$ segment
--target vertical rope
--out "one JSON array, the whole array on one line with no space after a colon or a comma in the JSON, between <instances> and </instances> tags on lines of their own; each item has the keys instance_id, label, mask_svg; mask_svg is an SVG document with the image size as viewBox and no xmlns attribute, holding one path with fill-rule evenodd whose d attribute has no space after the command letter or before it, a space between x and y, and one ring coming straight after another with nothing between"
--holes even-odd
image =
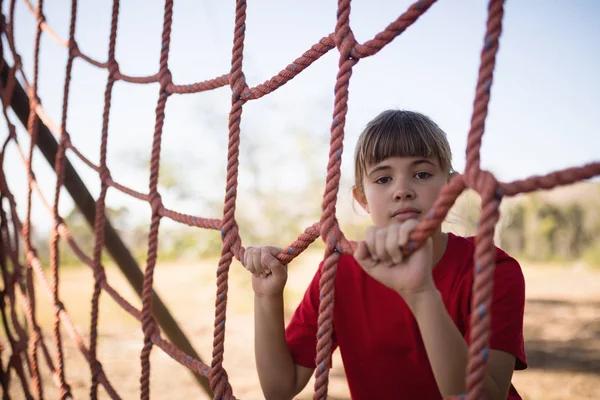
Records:
<instances>
[{"instance_id":1,"label":"vertical rope","mask_svg":"<svg viewBox=\"0 0 600 400\"><path fill-rule=\"evenodd\" d=\"M232 65L229 84L232 90L232 106L229 117L229 141L228 146L226 188L221 232L223 241L221 256L217 270L217 293L215 307L215 314L212 362L210 374L210 385L214 395L214 399L231 399L233 394L223 365L228 284L228 274L233 255L233 245L240 240L235 219L239 157L240 131L240 125L243 105L250 94L245 79L242 66L245 34L246 9L247 5L245 0L238 0L236 4L234 38L232 53Z\"/></svg>"},{"instance_id":2,"label":"vertical rope","mask_svg":"<svg viewBox=\"0 0 600 400\"><path fill-rule=\"evenodd\" d=\"M9 274L7 263L7 252L10 252L10 248L5 249L5 246L10 247L7 228L6 215L3 208L4 194L4 177L2 172L3 160L5 145L0 156L0 239L0 271L2 275L3 283L3 289L0 293L0 314L2 318L2 322L6 336L11 349L11 356L7 365L5 372L3 362L0 362L0 383L3 389L4 394L3 399L8 399L8 394L11 375L11 367L18 371L17 367L22 363L17 363L13 366L13 361L15 356L20 357L21 349L17 349L17 343L9 327L9 320L6 311L7 302L10 303L11 311L14 311L14 274ZM13 319L10 323L14 325L17 332L21 329L18 319ZM24 389L28 391L28 384L22 380Z\"/></svg>"},{"instance_id":3,"label":"vertical rope","mask_svg":"<svg viewBox=\"0 0 600 400\"><path fill-rule=\"evenodd\" d=\"M33 76L33 85L29 90L30 109L27 127L30 137L30 143L27 162L27 167L28 187L26 213L26 219L23 228L23 233L25 244L25 251L28 255L33 251L31 243L31 233L30 229L31 223L32 192L31 185L34 179L32 168L33 154L37 140L38 128L38 119L35 110L37 103L37 90L39 70L39 56L41 33L41 25L43 18L41 13L43 8L43 0L38 0L37 26L35 38ZM40 336L35 317L35 296L32 271L29 256L26 275L27 283L27 288L30 304L28 320L30 320L30 332L29 355L32 373L33 381L37 397L42 400L43 396L42 384L38 364L37 350L40 340ZM55 342L59 342L58 333L60 332L54 331ZM64 387L64 381L61 381L59 386Z\"/></svg>"},{"instance_id":4,"label":"vertical rope","mask_svg":"<svg viewBox=\"0 0 600 400\"><path fill-rule=\"evenodd\" d=\"M65 164L66 123L69 93L69 89L73 59L73 55L70 51L67 63L63 97L63 103L60 141L55 161L55 169L57 180L55 188L53 208L53 224L50 241L50 258L53 287L54 319L53 324L56 340L56 345L58 349L62 349L61 337L58 332L60 326L59 313L63 308L58 297L59 289L59 261L58 230L61 220L58 209L60 197L60 192L63 185ZM58 379L61 383L60 398L65 398L70 397L70 388L65 384L64 369L64 358L61 350L59 350L57 356L57 369ZM71 18L69 40L70 44L74 42L75 22L77 6L77 1L73 0L71 8Z\"/></svg>"},{"instance_id":5,"label":"vertical rope","mask_svg":"<svg viewBox=\"0 0 600 400\"><path fill-rule=\"evenodd\" d=\"M335 100L333 118L331 129L330 149L325 188L322 205L321 230L321 236L326 245L320 281L320 298L318 324L317 347L315 378L315 389L314 398L322 400L327 398L333 326L333 315L335 291L335 279L338 261L340 254L338 250L341 234L336 218L336 207L339 184L341 174L340 170L342 158L344 130L348 108L348 89L353 67L359 60L351 57L351 53L356 43L350 27L350 0L338 0L338 15L335 33L335 41L340 53L339 66L335 88Z\"/></svg>"},{"instance_id":6,"label":"vertical rope","mask_svg":"<svg viewBox=\"0 0 600 400\"><path fill-rule=\"evenodd\" d=\"M141 398L145 400L150 399L150 363L149 359L152 346L152 336L158 329L157 325L152 313L153 276L157 257L159 228L161 216L162 203L158 188L162 131L164 123L166 102L169 95L168 87L172 84L170 72L168 66L173 8L173 0L166 0L165 5L159 75L160 83L160 91L156 109L156 118L150 165L149 193L151 201L152 217L149 234L147 264L143 282L142 297L142 327L144 335L144 344L141 354L141 364L142 370L140 382L141 386Z\"/></svg>"},{"instance_id":7,"label":"vertical rope","mask_svg":"<svg viewBox=\"0 0 600 400\"><path fill-rule=\"evenodd\" d=\"M94 231L95 242L93 256L94 287L91 302L90 345L89 351L90 355L90 366L92 378L92 383L90 389L90 399L96 399L100 373L102 369L101 365L97 358L97 346L99 307L99 302L102 284L106 278L104 268L102 264L102 250L104 246L105 208L105 200L108 187L107 183L110 176L109 170L106 163L109 119L113 88L118 76L119 69L115 56L119 11L120 5L119 0L113 0L108 56L109 73L105 93L100 152L100 173L101 188L99 197L96 203ZM75 49L74 42L74 36L70 36L70 43L69 60L72 64ZM74 20L74 15L72 15L71 23L73 28ZM64 132L65 125L60 133ZM65 88L66 94L69 88ZM63 113L67 112L63 108ZM62 124L66 124L65 119Z\"/></svg>"},{"instance_id":8,"label":"vertical rope","mask_svg":"<svg viewBox=\"0 0 600 400\"><path fill-rule=\"evenodd\" d=\"M4 330L12 351L13 356L15 352L15 340L9 328L9 324L5 309L7 299L12 303L10 297L10 293L14 288L14 283L9 281L9 274L6 262L6 252L4 244L6 239L7 246L10 246L5 233L5 215L3 211L5 181L3 171L4 152L11 138L10 135L6 140L0 152L0 250L0 272L2 276L3 284L3 290L0 291L0 315L2 319ZM0 383L4 394L3 399L7 399L8 395L11 370L10 360L5 371L4 364L0 359ZM6 67L4 60L4 46L0 39L0 54L2 58L2 63L0 66L0 70ZM6 111L6 104L4 100L4 87L0 84L0 97L2 100L2 107L4 114ZM4 32L5 28L5 19L3 14L0 14L0 32ZM0 10L3 10L3 1L0 0ZM0 342L0 354L4 347Z\"/></svg>"},{"instance_id":9,"label":"vertical rope","mask_svg":"<svg viewBox=\"0 0 600 400\"><path fill-rule=\"evenodd\" d=\"M493 237L495 225L499 218L498 204L495 200L497 185L495 178L489 173L480 170L480 151L491 92L496 56L499 46L499 38L502 30L503 0L489 0L487 27L482 51L471 125L467 141L467 154L466 177L469 185L477 190L482 197L482 213L476 240L475 265L472 304L473 315L470 322L471 334L466 379L467 399L482 399L484 395L484 385L487 366L488 345L490 332L490 315L495 264Z\"/></svg>"},{"instance_id":10,"label":"vertical rope","mask_svg":"<svg viewBox=\"0 0 600 400\"><path fill-rule=\"evenodd\" d=\"M470 344L468 352L468 361L466 379L467 400L484 399L484 389L487 370L488 347L491 327L491 308L494 282L495 262L495 246L493 240L495 226L499 219L499 211L500 197L497 190L498 183L490 172L483 172L477 186L482 196L482 210L479 227L476 238L474 278L471 306L472 311L470 323Z\"/></svg>"},{"instance_id":11,"label":"vertical rope","mask_svg":"<svg viewBox=\"0 0 600 400\"><path fill-rule=\"evenodd\" d=\"M467 175L476 174L480 169L480 151L485 125L485 121L487 116L497 52L499 48L499 39L502 29L503 7L504 0L490 0L488 7L488 16L487 25L483 48L481 52L481 60L474 103L474 108L471 120L471 127L468 134L466 152L466 165L465 170Z\"/></svg>"},{"instance_id":12,"label":"vertical rope","mask_svg":"<svg viewBox=\"0 0 600 400\"><path fill-rule=\"evenodd\" d=\"M23 269L18 260L19 244L17 234L16 220L13 224L15 228L15 238L13 246L4 205L4 199L10 197L4 173L4 156L9 143L16 140L15 127L10 121L7 111L14 86L14 75L9 74L6 87L1 87L0 95L2 99L2 109L8 128L9 133L0 153L0 267L4 284L4 289L0 298L0 304L5 332L10 344L12 352L7 365L7 371L0 375L4 377L2 381L4 392L4 399L8 399L8 388L10 384L11 370L14 369L20 380L24 395L26 399L33 399L20 357L24 356L26 361L29 361L27 350L29 339L17 315L15 293L15 286L21 285L23 273ZM7 253L13 264L12 273L9 272L7 264ZM28 303L25 299L23 303L26 315L32 315L28 310ZM6 313L7 299L10 307L10 324ZM8 326L13 326L18 339L14 338ZM2 55L4 50L0 42L0 50ZM2 29L6 26L2 18ZM0 10L3 2L0 0Z\"/></svg>"}]
</instances>

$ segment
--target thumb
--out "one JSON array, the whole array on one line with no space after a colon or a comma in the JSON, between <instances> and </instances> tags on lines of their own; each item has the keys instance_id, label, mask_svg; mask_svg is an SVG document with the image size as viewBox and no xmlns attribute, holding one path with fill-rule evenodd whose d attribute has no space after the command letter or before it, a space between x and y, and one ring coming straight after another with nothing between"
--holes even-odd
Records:
<instances>
[{"instance_id":1,"label":"thumb","mask_svg":"<svg viewBox=\"0 0 600 400\"><path fill-rule=\"evenodd\" d=\"M271 272L276 277L283 277L287 276L287 266L284 266L276 257L281 251L281 249L277 247L272 246L268 246L263 249L266 250L263 254L263 264L268 267Z\"/></svg>"},{"instance_id":2,"label":"thumb","mask_svg":"<svg viewBox=\"0 0 600 400\"><path fill-rule=\"evenodd\" d=\"M281 248L273 246L265 246L264 249L271 255L275 257L283 250Z\"/></svg>"},{"instance_id":3,"label":"thumb","mask_svg":"<svg viewBox=\"0 0 600 400\"><path fill-rule=\"evenodd\" d=\"M275 278L283 278L287 277L287 265L283 265L274 255L270 254L265 254L264 260L265 264L269 269Z\"/></svg>"},{"instance_id":4,"label":"thumb","mask_svg":"<svg viewBox=\"0 0 600 400\"><path fill-rule=\"evenodd\" d=\"M411 254L407 260L409 259L416 263L424 265L432 265L432 241L431 237L428 237L419 249L415 250L415 252Z\"/></svg>"}]
</instances>

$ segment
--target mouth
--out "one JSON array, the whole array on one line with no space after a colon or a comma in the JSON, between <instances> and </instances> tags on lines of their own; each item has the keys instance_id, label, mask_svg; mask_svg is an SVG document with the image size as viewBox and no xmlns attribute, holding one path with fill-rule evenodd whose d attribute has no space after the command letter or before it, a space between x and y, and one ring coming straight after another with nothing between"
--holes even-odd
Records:
<instances>
[{"instance_id":1,"label":"mouth","mask_svg":"<svg viewBox=\"0 0 600 400\"><path fill-rule=\"evenodd\" d=\"M396 220L403 221L405 221L411 219L418 219L418 218L421 213L421 211L415 208L411 207L405 207L407 208L402 208L397 210L392 214L392 218Z\"/></svg>"}]
</instances>

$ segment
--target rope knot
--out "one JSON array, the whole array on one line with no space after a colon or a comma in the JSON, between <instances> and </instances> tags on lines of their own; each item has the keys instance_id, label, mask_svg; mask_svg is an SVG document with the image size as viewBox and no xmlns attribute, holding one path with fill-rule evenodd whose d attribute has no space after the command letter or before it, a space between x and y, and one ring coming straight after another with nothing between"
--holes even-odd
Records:
<instances>
[{"instance_id":1,"label":"rope knot","mask_svg":"<svg viewBox=\"0 0 600 400\"><path fill-rule=\"evenodd\" d=\"M63 132L62 141L62 143L65 149L68 149L72 147L71 139L69 134L67 132Z\"/></svg>"},{"instance_id":2,"label":"rope knot","mask_svg":"<svg viewBox=\"0 0 600 400\"><path fill-rule=\"evenodd\" d=\"M114 59L110 60L109 61L108 65L109 77L113 80L118 80L120 76L120 71L118 62Z\"/></svg>"},{"instance_id":3,"label":"rope knot","mask_svg":"<svg viewBox=\"0 0 600 400\"><path fill-rule=\"evenodd\" d=\"M153 215L159 215L159 213L163 206L161 196L157 191L156 193L152 194L152 196L150 200L150 203Z\"/></svg>"},{"instance_id":4,"label":"rope knot","mask_svg":"<svg viewBox=\"0 0 600 400\"><path fill-rule=\"evenodd\" d=\"M328 223L328 221L322 222L320 236L327 246L332 246L335 251L342 250L339 247L339 243L343 236L338 223L337 219L334 218L332 222Z\"/></svg>"},{"instance_id":5,"label":"rope knot","mask_svg":"<svg viewBox=\"0 0 600 400\"><path fill-rule=\"evenodd\" d=\"M61 311L64 311L65 309L64 304L60 301L58 301L56 305L54 310L55 314L55 315L59 315Z\"/></svg>"},{"instance_id":6,"label":"rope knot","mask_svg":"<svg viewBox=\"0 0 600 400\"><path fill-rule=\"evenodd\" d=\"M29 86L27 89L27 93L29 98L30 105L30 109L34 109L40 104L40 100L33 86Z\"/></svg>"},{"instance_id":7,"label":"rope knot","mask_svg":"<svg viewBox=\"0 0 600 400\"><path fill-rule=\"evenodd\" d=\"M149 317L142 320L142 329L144 334L145 342L146 340L145 346L152 347L152 340L154 337L159 338L160 336L160 329L153 316L151 314Z\"/></svg>"},{"instance_id":8,"label":"rope knot","mask_svg":"<svg viewBox=\"0 0 600 400\"><path fill-rule=\"evenodd\" d=\"M45 15L43 14L39 8L38 7L36 14L36 19L39 27L45 23L46 19Z\"/></svg>"},{"instance_id":9,"label":"rope knot","mask_svg":"<svg viewBox=\"0 0 600 400\"><path fill-rule=\"evenodd\" d=\"M156 337L158 339L160 338L161 332L160 326L156 323L153 323L149 331L150 332L150 336L148 336L152 339Z\"/></svg>"},{"instance_id":10,"label":"rope knot","mask_svg":"<svg viewBox=\"0 0 600 400\"><path fill-rule=\"evenodd\" d=\"M238 73L230 73L230 86L232 90L235 101L239 100L241 98L243 99L250 95L250 90L246 82L244 73L241 71Z\"/></svg>"},{"instance_id":11,"label":"rope knot","mask_svg":"<svg viewBox=\"0 0 600 400\"><path fill-rule=\"evenodd\" d=\"M169 69L165 69L161 71L159 78L160 87L162 92L167 93L167 89L170 84L172 84L172 75Z\"/></svg>"},{"instance_id":12,"label":"rope knot","mask_svg":"<svg viewBox=\"0 0 600 400\"><path fill-rule=\"evenodd\" d=\"M472 188L482 196L488 196L499 201L503 196L503 191L498 181L491 172L484 170L478 170L472 169L465 177L467 185Z\"/></svg>"},{"instance_id":13,"label":"rope knot","mask_svg":"<svg viewBox=\"0 0 600 400\"><path fill-rule=\"evenodd\" d=\"M73 58L78 57L81 55L80 49L79 48L77 42L73 41L71 42L69 42L69 50L70 54Z\"/></svg>"},{"instance_id":14,"label":"rope knot","mask_svg":"<svg viewBox=\"0 0 600 400\"><path fill-rule=\"evenodd\" d=\"M101 286L106 283L106 276L104 268L102 266L101 262L99 262L93 267L94 271L94 278L98 283Z\"/></svg>"},{"instance_id":15,"label":"rope knot","mask_svg":"<svg viewBox=\"0 0 600 400\"><path fill-rule=\"evenodd\" d=\"M97 372L103 371L102 370L103 366L102 366L101 362L96 359L91 362L91 369Z\"/></svg>"},{"instance_id":16,"label":"rope knot","mask_svg":"<svg viewBox=\"0 0 600 400\"><path fill-rule=\"evenodd\" d=\"M240 254L239 249L235 246L240 245L241 247L241 239L239 233L238 227L236 222L233 222L230 228L226 230L227 229L223 227L221 232L223 240L223 249L226 249L233 253L232 255Z\"/></svg>"},{"instance_id":17,"label":"rope knot","mask_svg":"<svg viewBox=\"0 0 600 400\"><path fill-rule=\"evenodd\" d=\"M100 167L100 175L101 181L105 183L106 185L110 185L111 182L112 184L112 179L110 171L105 165L104 165Z\"/></svg>"},{"instance_id":18,"label":"rope knot","mask_svg":"<svg viewBox=\"0 0 600 400\"><path fill-rule=\"evenodd\" d=\"M352 30L348 27L348 29L343 31L337 32L334 37L335 43L340 53L344 59L359 59L358 54L355 49L358 44L356 40Z\"/></svg>"}]
</instances>

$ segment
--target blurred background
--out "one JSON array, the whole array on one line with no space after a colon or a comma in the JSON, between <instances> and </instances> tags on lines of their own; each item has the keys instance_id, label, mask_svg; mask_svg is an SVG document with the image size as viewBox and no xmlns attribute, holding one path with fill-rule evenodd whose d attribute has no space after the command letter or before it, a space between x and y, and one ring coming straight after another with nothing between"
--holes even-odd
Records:
<instances>
[{"instance_id":1,"label":"blurred background","mask_svg":"<svg viewBox=\"0 0 600 400\"><path fill-rule=\"evenodd\" d=\"M600 4L591 0L507 2L481 156L482 166L506 182L598 160L600 145L596 116L600 103L600 24ZM495 243L521 261L527 284L525 335L529 369L516 372L513 382L525 399L600 399L600 181L596 179L504 200ZM446 131L454 154L454 168L462 173L487 14L487 1L447 0L434 5L417 22L376 55L358 62L351 79L337 215L344 233L351 239L359 240L370 220L351 199L354 144L364 125L382 110L395 107L426 113ZM277 91L245 105L242 117L237 217L244 246L266 244L285 247L320 216L327 161L338 54L335 48ZM171 96L167 103L160 168L160 189L165 207L195 216L221 218L224 198L230 89L226 87L204 93ZM221 247L220 232L187 227L162 218L155 287L205 362L210 364L214 318L215 274ZM248 3L243 68L251 88L271 78L335 28L337 2L263 0ZM236 2L180 1L174 5L169 65L175 84L189 84L218 77L230 70ZM107 163L114 181L141 192L148 192L149 164L159 84L138 85L120 81L115 84L110 111ZM237 398L262 399L254 365L252 295L249 277L236 261L231 268L224 363ZM110 381L123 398L139 398L141 325L103 294L101 300L99 355ZM123 2L120 7L116 58L123 74L142 77L158 72L164 2ZM98 164L107 73L78 58L73 67L67 126L73 144L91 161ZM151 206L111 188L106 199L108 218L144 269ZM84 338L88 339L93 275L61 240L61 298ZM42 34L38 93L46 112L60 126L67 49ZM101 62L107 59L112 5L107 2L79 2L75 35L80 51ZM205 398L189 372L156 348L152 354L151 394L156 398ZM369 40L409 7L411 1L352 1L351 25L358 42ZM324 252L318 241L292 263L286 294L286 318L294 311ZM32 80L36 20L23 1L17 1L14 18L15 40L28 80ZM480 207L479 196L469 191L462 194L444 222L444 229L463 235L475 235ZM26 220L27 172L13 143L6 148L3 169L21 220ZM94 233L64 189L58 207L78 245L91 257ZM77 397L86 397L90 383L89 367L71 340L64 338L67 377ZM32 206L33 234L41 261L48 268L52 217L34 194ZM61 38L67 41L71 9L62 2L45 2L45 20ZM51 203L56 182L53 168L36 149L33 166L41 191ZM142 305L108 254L104 259L109 282L136 306ZM100 177L71 152L66 154L95 199L100 193ZM349 398L340 358L335 355L330 388L331 398ZM40 293L37 315L47 342L51 343L52 311L44 293ZM29 149L29 134L9 111L21 148ZM48 397L57 393L49 371L44 371ZM17 379L12 379L11 398L23 396ZM312 381L300 398L312 398ZM6 123L1 123L0 140L7 138ZM3 36L6 60L13 63ZM9 3L1 11L8 16Z\"/></svg>"}]
</instances>

